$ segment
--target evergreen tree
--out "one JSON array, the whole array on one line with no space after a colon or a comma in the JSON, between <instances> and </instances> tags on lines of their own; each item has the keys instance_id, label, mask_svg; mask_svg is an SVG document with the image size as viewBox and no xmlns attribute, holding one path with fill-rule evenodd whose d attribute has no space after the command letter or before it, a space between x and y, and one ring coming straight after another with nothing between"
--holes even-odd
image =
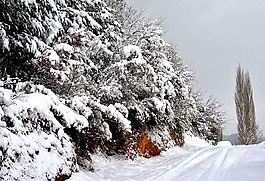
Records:
<instances>
[{"instance_id":1,"label":"evergreen tree","mask_svg":"<svg viewBox=\"0 0 265 181\"><path fill-rule=\"evenodd\" d=\"M238 144L243 144L247 145L251 144L255 144L259 142L261 137L260 138L258 126L256 122L255 111L255 109L253 97L253 92L250 79L249 74L248 72L244 72L240 65L239 65L237 70L236 81L235 98L236 111L238 123L237 127L238 131Z\"/></svg>"},{"instance_id":2,"label":"evergreen tree","mask_svg":"<svg viewBox=\"0 0 265 181\"><path fill-rule=\"evenodd\" d=\"M4 77L9 74L12 77L18 77L24 80L29 80L39 84L43 84L57 93L68 95L84 91L90 86L94 84L88 81L93 80L95 72L99 71L106 66L111 60L113 46L119 37L119 26L107 9L109 9L103 1L84 1L80 2L67 0L19 1L9 0L11 1L0 0L0 6L1 10L0 19L0 64L1 70L0 77Z\"/></svg>"}]
</instances>

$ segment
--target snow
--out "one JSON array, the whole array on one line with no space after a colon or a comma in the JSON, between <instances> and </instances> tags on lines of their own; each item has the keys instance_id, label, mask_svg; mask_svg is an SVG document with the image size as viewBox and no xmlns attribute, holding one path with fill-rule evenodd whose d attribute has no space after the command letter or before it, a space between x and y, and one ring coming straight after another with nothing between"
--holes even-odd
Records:
<instances>
[{"instance_id":1,"label":"snow","mask_svg":"<svg viewBox=\"0 0 265 181\"><path fill-rule=\"evenodd\" d=\"M217 146L221 146L226 147L232 146L231 142L227 141L222 141L218 142Z\"/></svg>"},{"instance_id":2,"label":"snow","mask_svg":"<svg viewBox=\"0 0 265 181\"><path fill-rule=\"evenodd\" d=\"M112 134L109 128L109 125L105 122L103 122L103 125L105 133L107 137L107 140L110 140L112 138Z\"/></svg>"},{"instance_id":3,"label":"snow","mask_svg":"<svg viewBox=\"0 0 265 181\"><path fill-rule=\"evenodd\" d=\"M48 135L42 132L33 132L26 135L20 133L16 134L9 132L5 129L0 130L0 134L3 138L0 147L8 151L4 154L11 157L7 157L4 163L5 165L1 168L0 177L5 180L45 180L45 178L54 178L57 174L60 169L62 173L71 173L69 165L68 160L74 157L73 145L70 144L68 139L67 141L67 145L64 141L64 145L53 135ZM15 160L17 161L8 161L9 160ZM20 159L16 159L17 156Z\"/></svg>"},{"instance_id":4,"label":"snow","mask_svg":"<svg viewBox=\"0 0 265 181\"><path fill-rule=\"evenodd\" d=\"M56 119L50 109L55 109L58 114L62 115L62 117L65 121L66 126L69 126L74 125L78 127L78 125L82 125L82 127L86 127L88 126L88 122L86 118L80 115L76 114L73 110L59 102L58 98L54 100L49 95L45 95L40 93L32 93L30 94L26 94L18 96L16 99L12 100L12 104L9 105L4 108L6 115L15 120L17 120L18 123L20 119L26 119L29 111L35 111L39 114L40 118L46 119L52 122L53 124L53 129L56 130L62 127ZM7 97L4 101L10 101L11 98ZM3 91L4 93L9 91Z\"/></svg>"},{"instance_id":5,"label":"snow","mask_svg":"<svg viewBox=\"0 0 265 181\"><path fill-rule=\"evenodd\" d=\"M131 127L131 122L122 115L112 104L108 106L106 110L106 111L110 117L113 117L117 119L119 123L121 123L123 125L123 129L129 131L130 133Z\"/></svg>"},{"instance_id":6,"label":"snow","mask_svg":"<svg viewBox=\"0 0 265 181\"><path fill-rule=\"evenodd\" d=\"M136 58L135 57L132 61L133 63L138 64L146 64L146 62L142 57L138 58L140 57Z\"/></svg>"},{"instance_id":7,"label":"snow","mask_svg":"<svg viewBox=\"0 0 265 181\"><path fill-rule=\"evenodd\" d=\"M35 2L35 0L21 0L24 4L25 2L26 7L27 6L30 4L36 3Z\"/></svg>"},{"instance_id":8,"label":"snow","mask_svg":"<svg viewBox=\"0 0 265 181\"><path fill-rule=\"evenodd\" d=\"M72 35L77 32L76 31L74 28L70 27L67 31L70 35Z\"/></svg>"},{"instance_id":9,"label":"snow","mask_svg":"<svg viewBox=\"0 0 265 181\"><path fill-rule=\"evenodd\" d=\"M171 148L175 147L175 143L172 139L172 138L168 129L161 130L159 129L155 129L153 130L151 131L153 132L148 132L147 135L150 141L154 143L159 147L161 146L159 145L166 145L163 147L167 148Z\"/></svg>"},{"instance_id":10,"label":"snow","mask_svg":"<svg viewBox=\"0 0 265 181\"><path fill-rule=\"evenodd\" d=\"M99 108L101 111L106 113L107 114L109 118L113 118L121 125L122 129L126 131L127 132L131 132L131 123L116 107L120 107L119 106L121 107L122 106L118 104L117 103L115 108L115 106L111 104L109 106L105 106L100 104L96 102L93 103L95 104L94 106ZM126 112L125 110L122 111Z\"/></svg>"},{"instance_id":11,"label":"snow","mask_svg":"<svg viewBox=\"0 0 265 181\"><path fill-rule=\"evenodd\" d=\"M12 101L11 97L12 93L12 91L10 90L5 90L5 89L0 87L0 104L7 104L7 105L11 103Z\"/></svg>"},{"instance_id":12,"label":"snow","mask_svg":"<svg viewBox=\"0 0 265 181\"><path fill-rule=\"evenodd\" d=\"M130 57L131 55L135 53L137 56L138 57L142 57L141 50L141 48L137 46L133 45L128 45L124 47L124 54L126 58Z\"/></svg>"},{"instance_id":13,"label":"snow","mask_svg":"<svg viewBox=\"0 0 265 181\"><path fill-rule=\"evenodd\" d=\"M67 8L71 11L76 15L77 15L77 20L79 24L82 24L83 20L82 18L86 18L87 20L93 28L100 29L102 29L102 26L89 15L88 12L84 11L77 10L69 7Z\"/></svg>"},{"instance_id":14,"label":"snow","mask_svg":"<svg viewBox=\"0 0 265 181\"><path fill-rule=\"evenodd\" d=\"M129 113L127 108L123 105L119 103L115 103L114 106L119 112L120 112L127 118Z\"/></svg>"},{"instance_id":15,"label":"snow","mask_svg":"<svg viewBox=\"0 0 265 181\"><path fill-rule=\"evenodd\" d=\"M185 139L185 143L184 147L188 149L195 149L207 147L211 146L208 142L204 140L194 136L190 133L186 133L185 137L184 141Z\"/></svg>"},{"instance_id":16,"label":"snow","mask_svg":"<svg viewBox=\"0 0 265 181\"><path fill-rule=\"evenodd\" d=\"M48 0L49 4L53 11L57 11L57 8L54 0Z\"/></svg>"},{"instance_id":17,"label":"snow","mask_svg":"<svg viewBox=\"0 0 265 181\"><path fill-rule=\"evenodd\" d=\"M55 50L58 51L63 51L71 53L73 52L73 47L70 45L66 43L62 43L55 45Z\"/></svg>"},{"instance_id":18,"label":"snow","mask_svg":"<svg viewBox=\"0 0 265 181\"><path fill-rule=\"evenodd\" d=\"M9 40L8 39L4 39L3 43L3 47L8 50L9 50Z\"/></svg>"},{"instance_id":19,"label":"snow","mask_svg":"<svg viewBox=\"0 0 265 181\"><path fill-rule=\"evenodd\" d=\"M5 107L1 108L0 115L4 114L12 119L19 121L21 119L25 119L33 112L37 112L39 118L42 118L48 120L53 123L53 128L56 130L63 127L56 119L54 114L51 110L53 110L63 118L65 126L86 127L88 126L88 120L83 116L78 114L72 109L60 102L59 98L55 94L49 90L40 85L32 86L29 94L25 94L21 92L21 93L16 95L10 90L0 88L0 103L5 104ZM24 89L27 85L27 83L21 83L17 85L16 91L18 92Z\"/></svg>"},{"instance_id":20,"label":"snow","mask_svg":"<svg viewBox=\"0 0 265 181\"><path fill-rule=\"evenodd\" d=\"M0 176L1 180L52 180L60 174L65 174L70 175L72 171L79 169L75 161L76 156L73 145L70 140L69 136L64 131L64 127L75 127L77 130L88 126L88 122L86 118L64 104L59 99L52 91L41 85L34 85L27 83L18 83L15 92L0 87L0 157L1 167Z\"/></svg>"},{"instance_id":21,"label":"snow","mask_svg":"<svg viewBox=\"0 0 265 181\"><path fill-rule=\"evenodd\" d=\"M71 108L77 112L82 115L86 118L87 118L94 113L92 111L89 107L85 106L87 105L89 100L88 99L86 96L82 96L80 97L78 96L74 96L71 101Z\"/></svg>"},{"instance_id":22,"label":"snow","mask_svg":"<svg viewBox=\"0 0 265 181\"><path fill-rule=\"evenodd\" d=\"M154 97L152 99L155 107L158 111L163 112L165 112L166 107L165 103L159 100L158 98Z\"/></svg>"},{"instance_id":23,"label":"snow","mask_svg":"<svg viewBox=\"0 0 265 181\"><path fill-rule=\"evenodd\" d=\"M108 158L98 155L93 155L92 159L94 163L95 172L79 172L73 174L69 181L94 181L113 180L117 181L130 180L148 180L152 181L157 180L174 181L178 180L191 181L229 181L234 180L247 181L251 180L260 181L264 181L265 171L265 142L257 145L247 146L211 146L204 141L192 136L185 135L186 145L182 148L176 147L165 152L160 156L154 157L149 159L136 157L136 160L126 160L122 157L115 156ZM227 141L219 144L228 145Z\"/></svg>"},{"instance_id":24,"label":"snow","mask_svg":"<svg viewBox=\"0 0 265 181\"><path fill-rule=\"evenodd\" d=\"M56 65L55 64L60 62L60 59L56 52L53 50L49 50L46 52L50 55L49 56L48 58L52 65Z\"/></svg>"},{"instance_id":25,"label":"snow","mask_svg":"<svg viewBox=\"0 0 265 181\"><path fill-rule=\"evenodd\" d=\"M2 26L3 26L1 22L0 23L0 37L1 37L0 41L3 41L1 42L3 47L4 48L8 50L9 50L9 40L7 36L6 37L6 32L3 28Z\"/></svg>"}]
</instances>

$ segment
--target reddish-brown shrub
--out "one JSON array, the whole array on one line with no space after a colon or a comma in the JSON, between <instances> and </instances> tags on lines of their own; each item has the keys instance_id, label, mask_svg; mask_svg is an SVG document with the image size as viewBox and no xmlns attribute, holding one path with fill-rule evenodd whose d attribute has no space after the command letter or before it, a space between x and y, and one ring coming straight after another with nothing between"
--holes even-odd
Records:
<instances>
[{"instance_id":1,"label":"reddish-brown shrub","mask_svg":"<svg viewBox=\"0 0 265 181\"><path fill-rule=\"evenodd\" d=\"M145 157L150 157L159 155L161 153L161 149L148 139L148 137L145 133L141 135L140 135L137 140L137 142L135 146L135 150L139 151L139 154L143 155Z\"/></svg>"}]
</instances>

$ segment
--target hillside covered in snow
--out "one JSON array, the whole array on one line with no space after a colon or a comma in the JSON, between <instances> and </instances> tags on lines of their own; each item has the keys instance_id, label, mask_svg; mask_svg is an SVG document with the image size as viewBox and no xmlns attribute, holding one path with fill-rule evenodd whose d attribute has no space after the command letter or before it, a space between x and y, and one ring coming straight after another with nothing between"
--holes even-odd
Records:
<instances>
[{"instance_id":1,"label":"hillside covered in snow","mask_svg":"<svg viewBox=\"0 0 265 181\"><path fill-rule=\"evenodd\" d=\"M142 12L138 12L122 1L84 0L77 1L67 0L45 0L41 1L31 0L0 0L0 180L64 180L69 178L73 173L82 170L96 172L99 165L94 164L94 155L99 154L103 157L115 156L131 160L141 157L147 158L159 155L165 151L185 144L184 135L189 133L204 140L213 146L221 139L222 131L225 121L225 116L218 103L213 97L205 98L201 92L192 89L194 75L188 66L184 64L175 47L163 40L162 20L146 20Z\"/></svg>"}]
</instances>

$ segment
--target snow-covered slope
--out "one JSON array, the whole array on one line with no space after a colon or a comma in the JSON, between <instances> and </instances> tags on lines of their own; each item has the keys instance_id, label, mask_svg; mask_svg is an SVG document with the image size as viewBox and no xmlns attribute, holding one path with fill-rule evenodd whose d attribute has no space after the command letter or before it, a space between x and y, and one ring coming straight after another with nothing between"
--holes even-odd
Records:
<instances>
[{"instance_id":1,"label":"snow-covered slope","mask_svg":"<svg viewBox=\"0 0 265 181\"><path fill-rule=\"evenodd\" d=\"M189 139L185 138L187 143L184 148L175 148L166 152L160 156L149 159L139 158L134 161L128 160L123 160L120 158L103 159L99 156L94 156L96 168L95 172L81 172L73 174L69 181L110 180L120 181L129 180L143 180L174 181L178 180L185 181L230 181L234 180L247 181L251 180L260 181L264 180L265 176L265 142L258 145L246 146L232 146L226 142L219 144L219 146L211 146L195 138Z\"/></svg>"}]
</instances>

